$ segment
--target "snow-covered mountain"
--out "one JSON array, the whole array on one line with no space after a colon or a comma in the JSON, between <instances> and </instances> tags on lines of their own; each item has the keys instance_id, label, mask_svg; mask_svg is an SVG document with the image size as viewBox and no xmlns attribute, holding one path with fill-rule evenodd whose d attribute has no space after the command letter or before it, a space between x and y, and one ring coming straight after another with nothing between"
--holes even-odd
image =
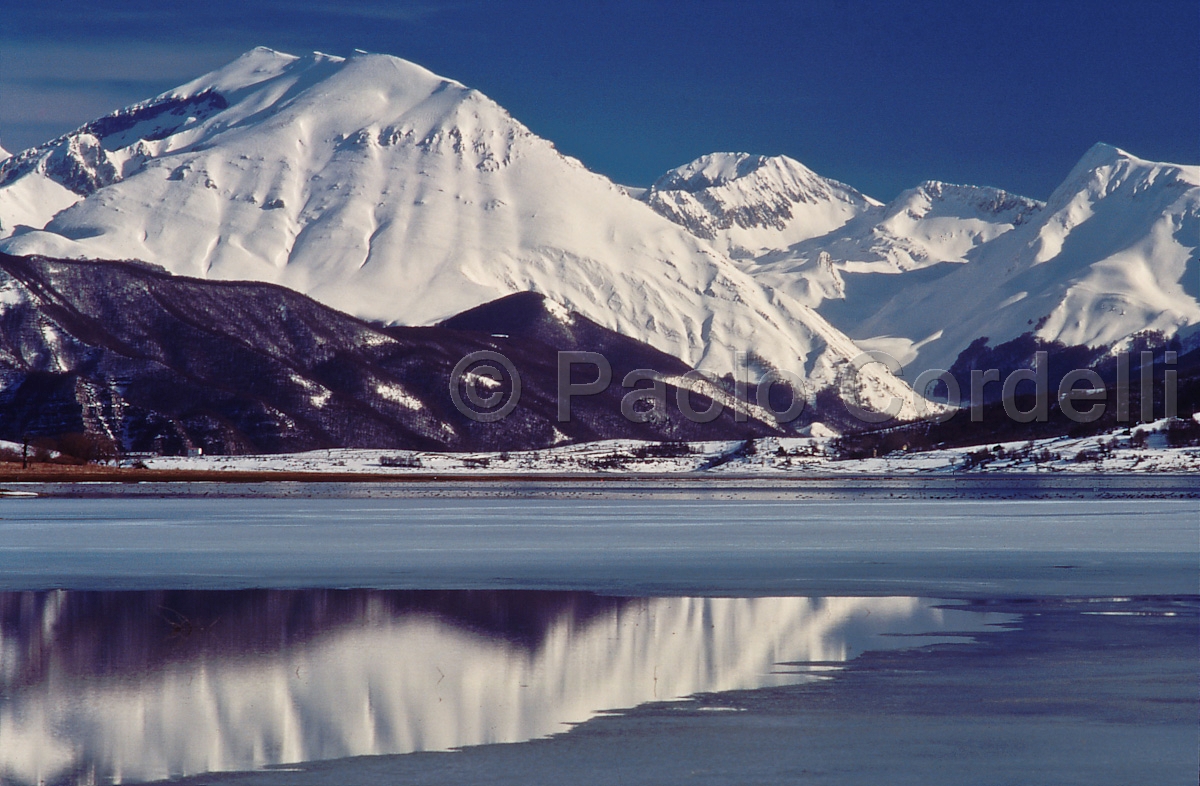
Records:
<instances>
[{"instance_id":1,"label":"snow-covered mountain","mask_svg":"<svg viewBox=\"0 0 1200 786\"><path fill-rule=\"evenodd\" d=\"M141 259L186 276L279 283L355 316L396 324L425 326L515 292L536 292L604 326L709 372L732 372L737 352L751 353L751 377L776 367L806 377L810 392L853 387L846 362L864 348L885 349L913 370L951 367L962 351L984 336L994 346L1029 332L1046 341L1118 348L1134 334L1153 330L1194 343L1200 336L1200 168L1144 161L1104 144L1090 151L1046 204L990 188L925 182L885 205L787 158L715 153L668 172L645 191L618 186L557 152L484 95L400 59L380 55L302 57L257 48L220 70L0 162L0 251L71 258ZM864 371L861 397L878 408L894 397L912 400L905 384L874 364Z\"/></svg>"},{"instance_id":2,"label":"snow-covered mountain","mask_svg":"<svg viewBox=\"0 0 1200 786\"><path fill-rule=\"evenodd\" d=\"M930 180L899 195L893 202L866 210L832 232L785 247L765 251L751 260L741 260L743 268L761 282L787 293L819 311L826 300L837 301L824 310L835 314L842 329L859 324L877 308L878 293L871 289L868 296L855 297L853 303L847 302L845 274L884 274L890 277L875 282L893 292L909 283L912 277L891 277L946 262L965 263L968 252L1024 222L1040 210L1041 203L993 188L953 185Z\"/></svg>"},{"instance_id":3,"label":"snow-covered mountain","mask_svg":"<svg viewBox=\"0 0 1200 786\"><path fill-rule=\"evenodd\" d=\"M535 291L609 328L652 345L696 367L722 374L732 371L736 352L750 351L758 362L751 375L773 366L805 376L814 389L846 384L845 363L860 350L839 331L784 292L767 291L714 247L666 220L611 182L561 154L481 93L395 57L363 54L344 59L316 53L300 58L260 48L187 85L84 126L71 134L18 154L0 166L0 250L69 258L142 259L183 275L280 283L357 317L424 326L514 291ZM908 397L905 384L873 365L863 373L865 403ZM867 201L841 186L846 207L822 212L829 227L847 219ZM768 163L810 191L825 182L807 182L800 171Z\"/></svg>"},{"instance_id":4,"label":"snow-covered mountain","mask_svg":"<svg viewBox=\"0 0 1200 786\"><path fill-rule=\"evenodd\" d=\"M1120 349L1131 335L1152 330L1190 342L1200 324L1200 167L1149 162L1102 143L1088 152L1043 207L1024 222L963 255L968 264L946 267L945 275L915 276L888 297L874 297L874 313L853 327L857 339L892 338L919 367L949 368L971 341L987 336L992 347L1028 332L1045 341Z\"/></svg>"},{"instance_id":5,"label":"snow-covered mountain","mask_svg":"<svg viewBox=\"0 0 1200 786\"><path fill-rule=\"evenodd\" d=\"M991 188L928 182L901 194L887 206L868 206L829 232L793 242L778 232L772 245L737 263L760 282L817 310L864 348L883 349L914 369L948 368L974 340L987 336L992 347L1028 332L1045 341L1119 349L1132 335L1150 330L1192 341L1200 325L1200 215L1200 167L1148 162L1108 145L1099 144L1086 154L1046 204ZM739 179L756 189L762 181L734 170L720 188L732 194ZM709 205L715 214L738 206L738 197ZM841 210L845 202L827 195L824 211ZM714 233L681 221L700 237L713 238ZM787 199L782 187L761 202ZM676 171L704 169L705 158ZM650 201L664 215L675 217L671 209ZM798 206L819 214L821 210L801 201Z\"/></svg>"},{"instance_id":6,"label":"snow-covered mountain","mask_svg":"<svg viewBox=\"0 0 1200 786\"><path fill-rule=\"evenodd\" d=\"M704 156L670 171L657 180L642 198L661 214L701 237L712 241L719 249L737 259L745 259L829 233L880 204L842 183L819 176L800 163L785 156L753 156L743 153L717 153Z\"/></svg>"}]
</instances>

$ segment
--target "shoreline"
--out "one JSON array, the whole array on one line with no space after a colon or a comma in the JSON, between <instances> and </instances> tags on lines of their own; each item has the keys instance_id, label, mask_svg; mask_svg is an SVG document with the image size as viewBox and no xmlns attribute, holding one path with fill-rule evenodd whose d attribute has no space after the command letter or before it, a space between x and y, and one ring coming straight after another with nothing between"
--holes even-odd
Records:
<instances>
[{"instance_id":1,"label":"shoreline","mask_svg":"<svg viewBox=\"0 0 1200 786\"><path fill-rule=\"evenodd\" d=\"M547 472L539 470L524 472L480 472L476 470L461 470L422 472L387 472L223 469L147 469L93 465L63 465L45 464L23 470L11 470L0 466L0 483L11 484L49 483L106 483L129 484L152 482L255 483L284 482L337 483L434 483L445 482L500 483L526 482L545 483L658 481L669 480L697 483L719 483L750 481L766 481L781 484L821 481L898 481L1005 482L1016 480L1028 481L1057 479L1082 483L1097 479L1177 479L1196 478L1193 473L1182 471L1137 471L1121 470L1082 472L1047 471L1035 473L1011 469L945 472L794 472L668 471L585 471Z\"/></svg>"},{"instance_id":2,"label":"shoreline","mask_svg":"<svg viewBox=\"0 0 1200 786\"><path fill-rule=\"evenodd\" d=\"M912 479L883 477L821 478L780 482L773 478L682 479L678 478L570 478L472 479L439 477L410 479L406 482L367 479L345 482L341 478L276 480L272 478L119 482L103 480L34 482L0 485L0 506L56 499L124 500L145 502L176 499L241 500L451 500L553 500L583 504L610 501L669 501L820 502L878 502L925 501L931 502L1114 501L1200 501L1200 490L1192 477L1120 478L1072 478L1063 483L1031 482L1022 478L972 479L927 483Z\"/></svg>"},{"instance_id":3,"label":"shoreline","mask_svg":"<svg viewBox=\"0 0 1200 786\"><path fill-rule=\"evenodd\" d=\"M884 477L817 478L780 480L776 478L647 478L643 477L561 478L460 478L442 477L393 480L278 478L117 482L105 480L30 482L0 485L0 505L16 511L16 506L51 500L106 500L145 504L158 500L264 501L301 500L319 501L385 500L547 500L579 505L638 500L655 503L736 501L802 504L820 502L844 504L925 501L933 503L1067 501L1200 501L1200 491L1194 478L1183 476L1144 478L1074 477L1050 482L1025 478L919 479Z\"/></svg>"},{"instance_id":4,"label":"shoreline","mask_svg":"<svg viewBox=\"0 0 1200 786\"><path fill-rule=\"evenodd\" d=\"M130 454L101 463L69 463L61 457L22 468L17 444L0 442L6 457L0 464L0 483L70 482L75 483L107 482L119 484L193 482L242 483L280 482L421 484L467 481L489 484L555 483L648 481L715 482L748 480L801 485L817 481L849 479L990 479L1075 477L1088 479L1127 476L1137 478L1200 475L1200 446L1170 445L1163 421L1148 425L1149 436L1136 446L1129 435L1054 438L971 447L954 447L853 458L831 451L827 440L801 437L683 443L650 443L633 440L609 440L561 445L537 450L489 452L438 452L357 448L328 448L292 453L237 455L153 456Z\"/></svg>"},{"instance_id":5,"label":"shoreline","mask_svg":"<svg viewBox=\"0 0 1200 786\"><path fill-rule=\"evenodd\" d=\"M1001 471L915 474L891 473L802 474L711 472L541 472L515 473L417 472L391 473L222 470L175 470L99 467L79 472L72 467L62 471L6 474L0 470L0 504L51 498L137 499L206 498L214 499L527 498L590 500L619 499L776 500L1040 500L1200 499L1200 480L1190 473L1026 473Z\"/></svg>"}]
</instances>

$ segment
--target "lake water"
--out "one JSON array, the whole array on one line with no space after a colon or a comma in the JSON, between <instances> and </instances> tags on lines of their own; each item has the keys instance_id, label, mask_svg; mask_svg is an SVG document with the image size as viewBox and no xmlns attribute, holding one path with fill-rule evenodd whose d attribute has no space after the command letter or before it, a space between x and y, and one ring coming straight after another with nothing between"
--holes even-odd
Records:
<instances>
[{"instance_id":1,"label":"lake water","mask_svg":"<svg viewBox=\"0 0 1200 786\"><path fill-rule=\"evenodd\" d=\"M725 485L666 489L640 484L598 493L587 485L517 492L488 487L373 489L219 488L220 494L92 487L57 496L0 500L0 783L127 783L243 769L221 783L443 782L452 769L458 782L684 782L688 763L708 760L709 782L777 782L793 769L826 773L812 782L866 783L914 772L922 783L1027 782L1031 772L1056 772L1055 782L1175 782L1181 771L1193 780L1200 508L1186 480L1164 491L988 487L988 493L897 485L891 492ZM734 740L757 740L770 755L750 758ZM978 777L1003 761L1017 768L993 781ZM913 685L929 693L894 716ZM953 737L964 751L928 751ZM1119 751L1125 764L1098 764ZM846 722L854 733L827 737ZM988 746L1008 738L1009 754Z\"/></svg>"},{"instance_id":2,"label":"lake water","mask_svg":"<svg viewBox=\"0 0 1200 786\"><path fill-rule=\"evenodd\" d=\"M134 781L354 756L434 751L488 743L519 742L558 733L601 712L705 693L768 687L819 679L859 652L964 640L964 635L1014 620L1014 615L970 613L918 598L615 598L576 593L471 591L442 592L305 590L301 591L10 593L0 594L0 650L5 654L0 707L0 771L17 783Z\"/></svg>"}]
</instances>

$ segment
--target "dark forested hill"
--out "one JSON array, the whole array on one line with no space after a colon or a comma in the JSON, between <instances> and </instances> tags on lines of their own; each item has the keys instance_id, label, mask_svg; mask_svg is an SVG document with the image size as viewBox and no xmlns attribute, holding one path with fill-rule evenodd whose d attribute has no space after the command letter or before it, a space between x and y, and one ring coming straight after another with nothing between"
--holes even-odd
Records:
<instances>
[{"instance_id":1,"label":"dark forested hill","mask_svg":"<svg viewBox=\"0 0 1200 786\"><path fill-rule=\"evenodd\" d=\"M632 422L620 413L625 368L648 364L669 379L690 370L678 360L528 294L510 298L434 328L378 327L327 307L293 291L269 284L190 280L135 262L73 261L0 255L0 440L53 439L82 434L115 450L175 453L198 447L209 453L284 452L336 446L457 450L542 448L556 443L621 437L672 440L741 438L775 433L774 426L752 417L738 424L729 410L711 423L691 423L674 408L676 389L668 387L669 408L646 422ZM450 373L463 357L475 351L500 351L522 375L519 406L496 422L477 422L458 410L450 395ZM557 351L570 349L606 352L613 362L613 381L602 393L574 399L569 422L557 420ZM584 381L595 378L595 370L585 366L575 375ZM693 393L694 408L705 409L709 400ZM515 326L541 324L536 336ZM494 392L509 394L507 379Z\"/></svg>"}]
</instances>

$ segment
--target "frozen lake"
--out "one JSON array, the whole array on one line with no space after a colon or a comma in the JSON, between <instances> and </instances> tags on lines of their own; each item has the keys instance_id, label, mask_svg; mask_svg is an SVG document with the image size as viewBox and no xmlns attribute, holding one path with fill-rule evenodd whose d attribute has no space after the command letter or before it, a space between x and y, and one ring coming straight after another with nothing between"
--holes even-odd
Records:
<instances>
[{"instance_id":1,"label":"frozen lake","mask_svg":"<svg viewBox=\"0 0 1200 786\"><path fill-rule=\"evenodd\" d=\"M930 597L1169 594L1194 594L1200 549L1200 501L1189 499L1121 498L1018 499L930 498L763 498L756 493L726 490L708 499L687 495L520 497L69 497L0 500L0 589L123 589L285 587L363 587L409 589L570 589L622 594L787 594L918 595Z\"/></svg>"},{"instance_id":2,"label":"frozen lake","mask_svg":"<svg viewBox=\"0 0 1200 786\"><path fill-rule=\"evenodd\" d=\"M910 783L1192 783L1195 777L1196 649L1200 644L1200 504L1191 478L1037 480L825 481L800 487L749 480L717 483L419 484L40 486L37 498L0 498L0 784L111 783L183 778L192 784L497 783Z\"/></svg>"}]
</instances>

